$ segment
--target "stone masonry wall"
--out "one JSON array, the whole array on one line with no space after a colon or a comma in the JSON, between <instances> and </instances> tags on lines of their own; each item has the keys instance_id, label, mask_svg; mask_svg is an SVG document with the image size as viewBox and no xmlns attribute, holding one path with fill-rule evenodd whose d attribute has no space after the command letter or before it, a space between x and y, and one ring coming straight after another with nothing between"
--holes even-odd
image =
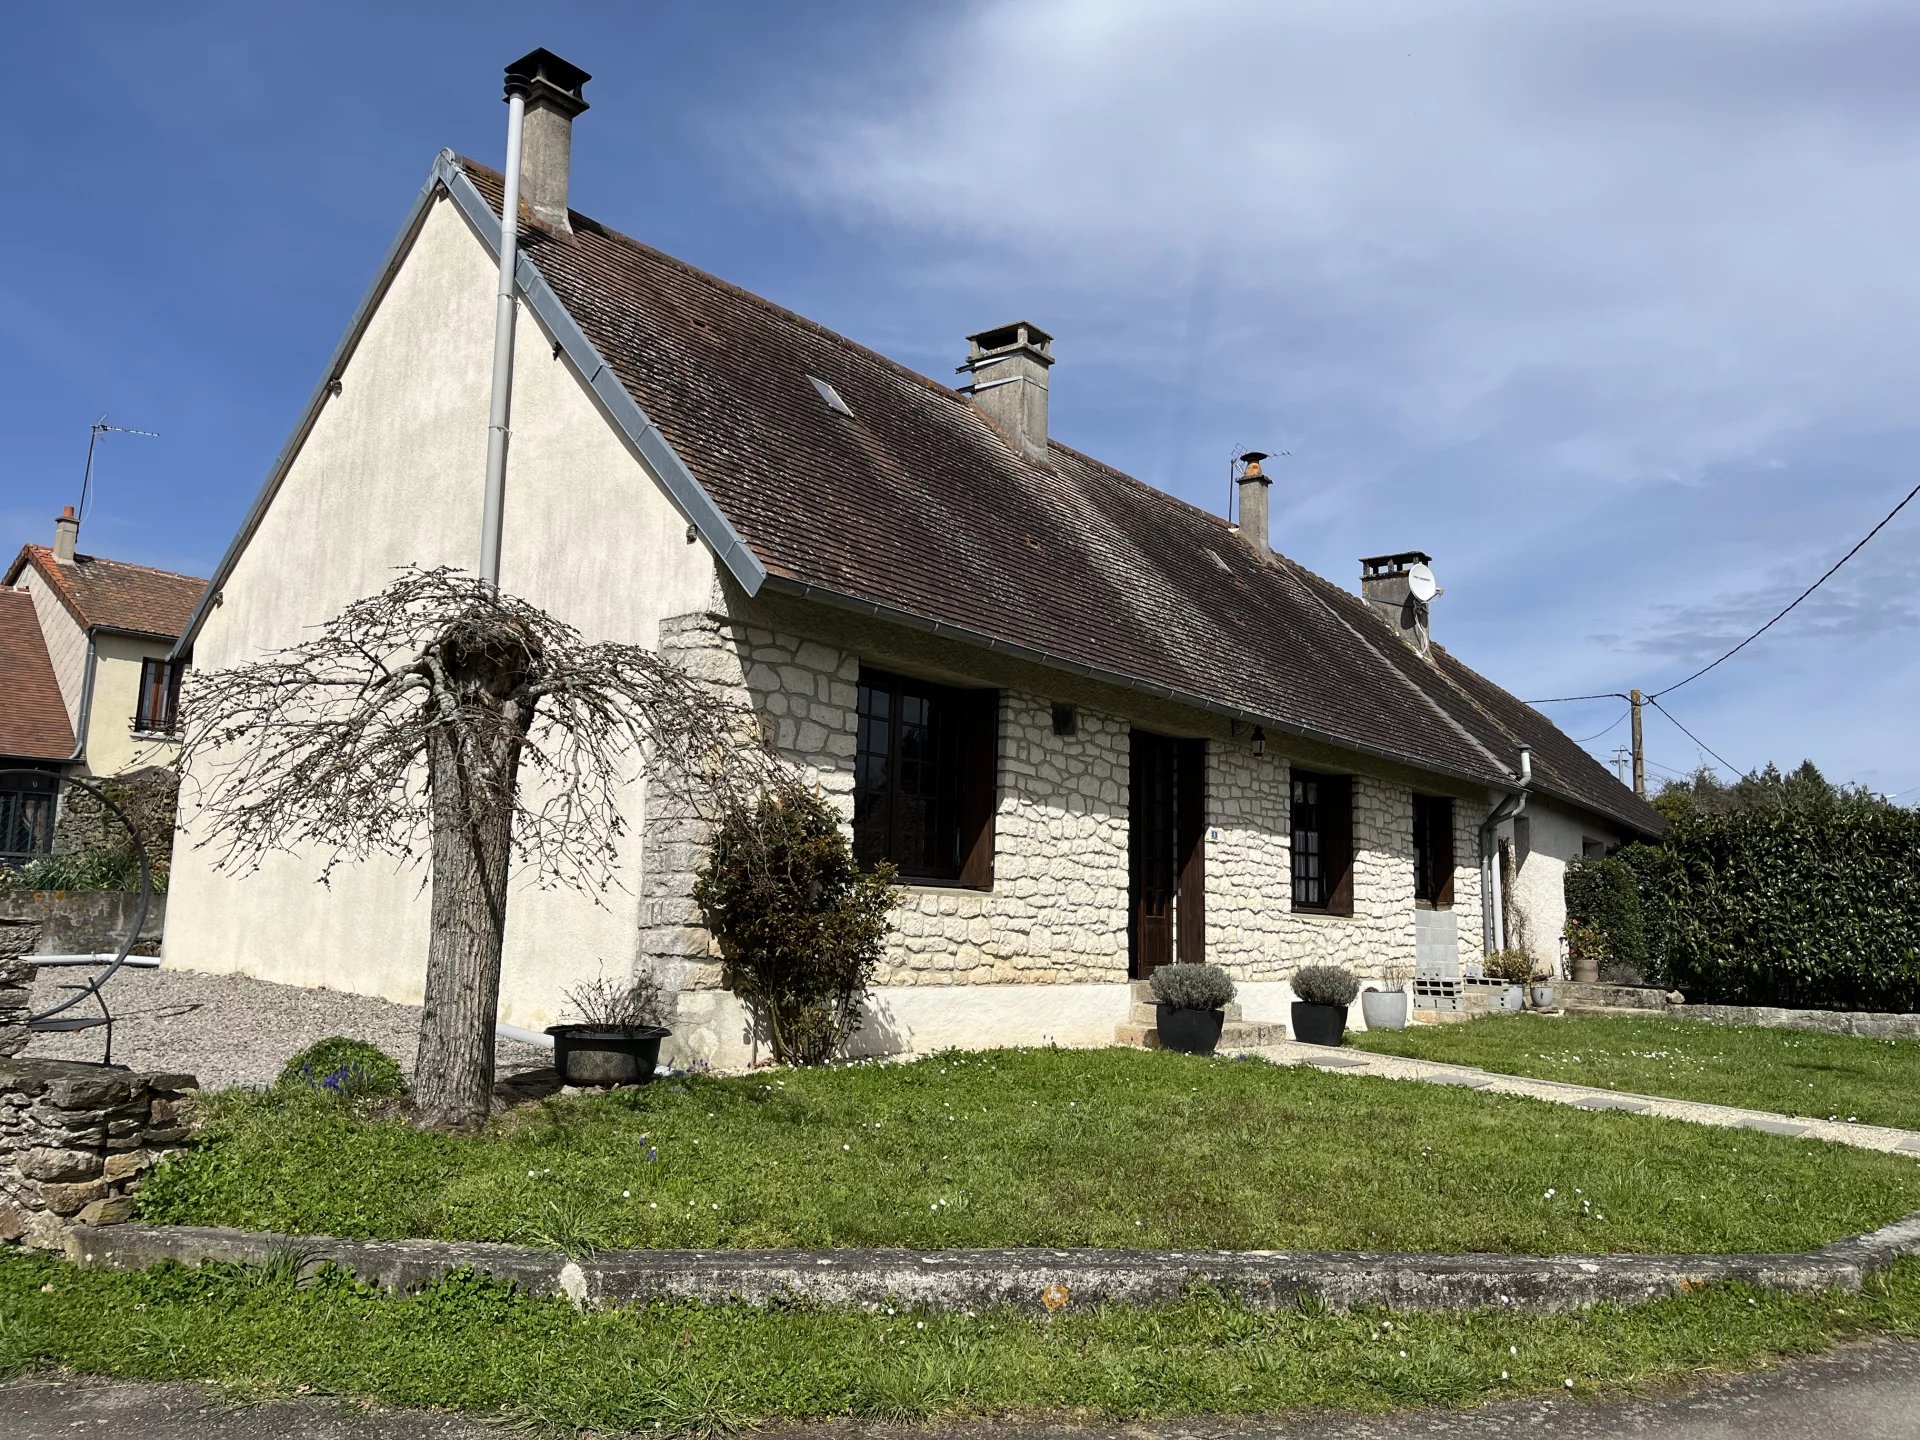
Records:
<instances>
[{"instance_id":1,"label":"stone masonry wall","mask_svg":"<svg viewBox=\"0 0 1920 1440\"><path fill-rule=\"evenodd\" d=\"M1054 734L1050 698L1009 688L1001 694L994 883L990 891L913 885L900 906L878 983L889 986L1024 982L1122 981L1126 978L1128 882L1128 719L1081 706L1073 736ZM1208 745L1208 878L1207 955L1242 980L1282 980L1302 964L1332 961L1376 976L1385 964L1411 966L1414 952L1412 793L1405 785L1362 774L1354 779L1355 912L1351 917L1296 914L1290 908L1290 766L1284 755L1253 756L1245 741L1222 737ZM849 650L731 619L719 610L672 618L662 625L662 648L716 687L749 700L774 744L808 773L851 825L859 655ZM646 918L640 953L678 989L713 989L720 985L719 961L690 896L704 851L700 824L650 797L645 843ZM1455 904L1462 960L1479 958L1478 804L1457 798Z\"/></svg>"},{"instance_id":2,"label":"stone masonry wall","mask_svg":"<svg viewBox=\"0 0 1920 1440\"><path fill-rule=\"evenodd\" d=\"M69 1228L108 1225L130 1218L134 1208L132 1190L146 1170L184 1142L197 1083L190 1075L140 1073L71 1061L17 1058L0 1060L0 1240L19 1241L33 1248L62 1248Z\"/></svg>"},{"instance_id":3,"label":"stone masonry wall","mask_svg":"<svg viewBox=\"0 0 1920 1440\"><path fill-rule=\"evenodd\" d=\"M1126 961L1127 839L1126 815L1127 723L1081 710L1074 736L1054 735L1050 700L1009 690L1002 694L994 884L990 892L935 886L908 887L877 983L888 985L982 983L1034 980L1123 980ZM677 617L662 625L662 647L704 678L749 697L777 748L802 767L851 824L859 657L843 650L710 614ZM691 898L691 884L702 858L698 822L657 808L649 812L646 860L647 927L641 955L692 989L718 986L720 969Z\"/></svg>"}]
</instances>

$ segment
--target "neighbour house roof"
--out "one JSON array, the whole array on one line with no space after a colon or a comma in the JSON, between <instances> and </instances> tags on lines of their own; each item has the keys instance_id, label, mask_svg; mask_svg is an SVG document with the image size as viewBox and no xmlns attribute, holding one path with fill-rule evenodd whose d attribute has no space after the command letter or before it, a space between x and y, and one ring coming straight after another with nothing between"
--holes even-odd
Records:
<instances>
[{"instance_id":1,"label":"neighbour house roof","mask_svg":"<svg viewBox=\"0 0 1920 1440\"><path fill-rule=\"evenodd\" d=\"M184 632L207 583L204 579L85 554L76 554L71 565L58 564L49 546L25 545L7 572L4 584L11 587L29 564L37 570L83 630L99 628L171 639Z\"/></svg>"},{"instance_id":2,"label":"neighbour house roof","mask_svg":"<svg viewBox=\"0 0 1920 1440\"><path fill-rule=\"evenodd\" d=\"M66 760L72 755L75 740L37 617L33 597L22 590L0 590L0 695L0 763L10 760Z\"/></svg>"}]
</instances>

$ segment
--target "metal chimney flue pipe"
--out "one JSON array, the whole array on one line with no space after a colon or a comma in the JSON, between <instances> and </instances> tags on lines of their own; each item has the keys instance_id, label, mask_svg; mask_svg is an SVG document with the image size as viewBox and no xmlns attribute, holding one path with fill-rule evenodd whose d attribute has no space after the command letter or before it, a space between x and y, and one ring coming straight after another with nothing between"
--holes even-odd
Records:
<instances>
[{"instance_id":1,"label":"metal chimney flue pipe","mask_svg":"<svg viewBox=\"0 0 1920 1440\"><path fill-rule=\"evenodd\" d=\"M495 340L492 373L480 564L480 577L491 589L499 586L517 301L518 218L525 103L531 88L531 78L511 67L506 72L505 97L509 110L499 253Z\"/></svg>"}]
</instances>

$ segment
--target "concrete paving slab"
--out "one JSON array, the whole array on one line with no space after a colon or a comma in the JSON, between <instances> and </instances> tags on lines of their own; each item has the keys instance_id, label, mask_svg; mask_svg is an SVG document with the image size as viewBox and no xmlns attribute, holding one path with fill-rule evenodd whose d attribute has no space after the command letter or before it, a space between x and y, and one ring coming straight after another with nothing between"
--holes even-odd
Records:
<instances>
[{"instance_id":1,"label":"concrete paving slab","mask_svg":"<svg viewBox=\"0 0 1920 1440\"><path fill-rule=\"evenodd\" d=\"M1733 1121L1735 1126L1760 1132L1797 1138L1808 1134L1810 1127L1796 1122L1758 1117L1746 1117Z\"/></svg>"},{"instance_id":2,"label":"concrete paving slab","mask_svg":"<svg viewBox=\"0 0 1920 1440\"><path fill-rule=\"evenodd\" d=\"M1645 1113L1651 1108L1647 1102L1619 1096L1598 1093L1579 1096L1573 1102L1576 1107L1596 1111L1622 1111L1632 1113Z\"/></svg>"}]
</instances>

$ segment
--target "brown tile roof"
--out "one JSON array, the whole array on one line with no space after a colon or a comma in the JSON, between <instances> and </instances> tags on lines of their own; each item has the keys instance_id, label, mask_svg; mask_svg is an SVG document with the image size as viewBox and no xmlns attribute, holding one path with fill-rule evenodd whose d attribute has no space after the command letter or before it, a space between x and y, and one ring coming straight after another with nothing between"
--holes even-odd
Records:
<instances>
[{"instance_id":1,"label":"brown tile roof","mask_svg":"<svg viewBox=\"0 0 1920 1440\"><path fill-rule=\"evenodd\" d=\"M1519 739L1536 736L1536 774L1542 788L1640 829L1660 829L1659 817L1535 711L1448 659L1429 666L1391 636L1360 599L1282 558L1262 561L1215 517L1055 442L1044 464L1017 452L964 397L828 330L576 214L571 240L525 229L527 253L581 328L771 574L1046 653L1432 770L1493 784L1509 783ZM499 176L469 161L462 166L498 213ZM808 378L827 380L850 405L851 419L825 405Z\"/></svg>"},{"instance_id":2,"label":"brown tile roof","mask_svg":"<svg viewBox=\"0 0 1920 1440\"><path fill-rule=\"evenodd\" d=\"M39 571L83 629L98 627L175 639L184 631L205 588L205 579L85 554L75 554L73 565L58 565L49 546L26 545L11 566L3 583L10 587L29 563Z\"/></svg>"},{"instance_id":3,"label":"brown tile roof","mask_svg":"<svg viewBox=\"0 0 1920 1440\"><path fill-rule=\"evenodd\" d=\"M31 597L26 591L0 590L0 760L66 760L74 750L74 737Z\"/></svg>"}]
</instances>

